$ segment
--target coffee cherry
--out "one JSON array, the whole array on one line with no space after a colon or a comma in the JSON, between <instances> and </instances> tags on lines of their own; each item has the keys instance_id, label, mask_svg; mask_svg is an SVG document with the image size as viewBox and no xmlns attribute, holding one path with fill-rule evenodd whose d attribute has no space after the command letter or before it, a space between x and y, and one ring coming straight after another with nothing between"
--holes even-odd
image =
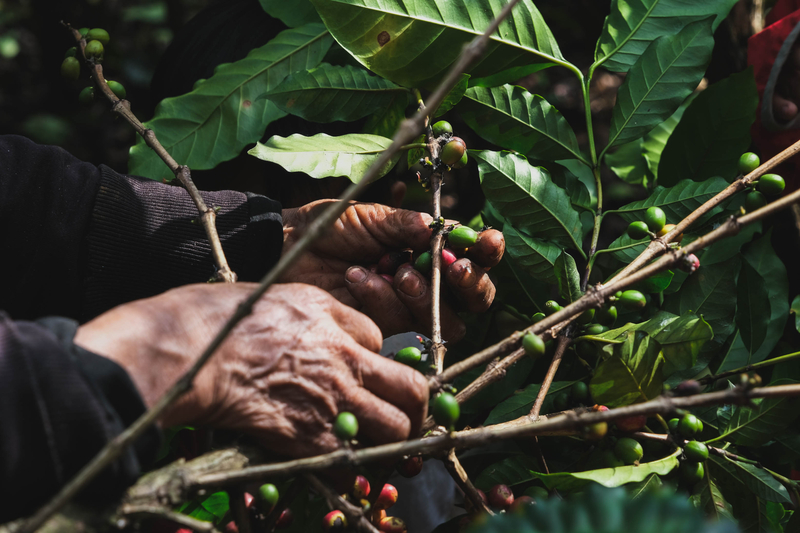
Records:
<instances>
[{"instance_id":1,"label":"coffee cherry","mask_svg":"<svg viewBox=\"0 0 800 533\"><path fill-rule=\"evenodd\" d=\"M437 424L449 429L453 427L460 415L460 406L453 395L445 392L438 395L434 401L432 411L434 419Z\"/></svg>"},{"instance_id":2,"label":"coffee cherry","mask_svg":"<svg viewBox=\"0 0 800 533\"><path fill-rule=\"evenodd\" d=\"M551 315L563 309L563 307L554 300L550 300L545 303L545 312L547 315Z\"/></svg>"},{"instance_id":3,"label":"coffee cherry","mask_svg":"<svg viewBox=\"0 0 800 533\"><path fill-rule=\"evenodd\" d=\"M365 498L369 495L370 491L370 486L369 482L366 477L362 475L355 476L356 477L352 491L353 496L358 500Z\"/></svg>"},{"instance_id":4,"label":"coffee cherry","mask_svg":"<svg viewBox=\"0 0 800 533\"><path fill-rule=\"evenodd\" d=\"M604 421L584 426L583 431L583 436L585 439L594 441L601 440L607 433L608 427L607 422Z\"/></svg>"},{"instance_id":5,"label":"coffee cherry","mask_svg":"<svg viewBox=\"0 0 800 533\"><path fill-rule=\"evenodd\" d=\"M458 169L464 168L468 163L468 155L466 151L462 156L461 159L452 165L453 168Z\"/></svg>"},{"instance_id":6,"label":"coffee cherry","mask_svg":"<svg viewBox=\"0 0 800 533\"><path fill-rule=\"evenodd\" d=\"M336 418L333 429L335 435L342 440L349 440L355 438L358 432L358 422L356 416L349 412L341 412Z\"/></svg>"},{"instance_id":7,"label":"coffee cherry","mask_svg":"<svg viewBox=\"0 0 800 533\"><path fill-rule=\"evenodd\" d=\"M618 440L613 451L616 457L628 465L633 465L641 459L643 455L643 449L641 445L638 441L627 437L623 437Z\"/></svg>"},{"instance_id":8,"label":"coffee cherry","mask_svg":"<svg viewBox=\"0 0 800 533\"><path fill-rule=\"evenodd\" d=\"M396 353L394 360L403 364L410 366L415 366L420 362L421 358L421 352L418 348L411 346L413 347L407 347L400 350Z\"/></svg>"},{"instance_id":9,"label":"coffee cherry","mask_svg":"<svg viewBox=\"0 0 800 533\"><path fill-rule=\"evenodd\" d=\"M80 34L84 39L87 34L88 34L90 28L84 27L78 30Z\"/></svg>"},{"instance_id":10,"label":"coffee cherry","mask_svg":"<svg viewBox=\"0 0 800 533\"><path fill-rule=\"evenodd\" d=\"M646 298L642 292L635 290L625 290L617 300L618 303L630 309L642 309L646 304Z\"/></svg>"},{"instance_id":11,"label":"coffee cherry","mask_svg":"<svg viewBox=\"0 0 800 533\"><path fill-rule=\"evenodd\" d=\"M89 30L85 36L87 41L96 40L105 46L109 43L110 37L107 31L101 28L94 28Z\"/></svg>"},{"instance_id":12,"label":"coffee cherry","mask_svg":"<svg viewBox=\"0 0 800 533\"><path fill-rule=\"evenodd\" d=\"M61 65L61 74L65 79L72 80L77 80L80 74L80 62L74 57L66 57L63 61Z\"/></svg>"},{"instance_id":13,"label":"coffee cherry","mask_svg":"<svg viewBox=\"0 0 800 533\"><path fill-rule=\"evenodd\" d=\"M231 521L226 524L224 529L224 533L239 533L238 527L234 521ZM182 528L174 532L177 533L181 533L182 531L186 531L189 533L194 533L190 530Z\"/></svg>"},{"instance_id":14,"label":"coffee cherry","mask_svg":"<svg viewBox=\"0 0 800 533\"><path fill-rule=\"evenodd\" d=\"M765 174L760 177L756 186L759 191L768 196L776 196L782 193L785 187L785 182L783 178L776 174Z\"/></svg>"},{"instance_id":15,"label":"coffee cherry","mask_svg":"<svg viewBox=\"0 0 800 533\"><path fill-rule=\"evenodd\" d=\"M420 272L424 274L428 274L431 270L432 266L432 255L430 251L426 251L417 258L414 263L414 268Z\"/></svg>"},{"instance_id":16,"label":"coffee cherry","mask_svg":"<svg viewBox=\"0 0 800 533\"><path fill-rule=\"evenodd\" d=\"M403 520L398 517L385 517L380 520L378 528L380 532L389 533L406 533L407 529L405 524Z\"/></svg>"},{"instance_id":17,"label":"coffee cherry","mask_svg":"<svg viewBox=\"0 0 800 533\"><path fill-rule=\"evenodd\" d=\"M398 496L398 491L392 484L385 484L382 489L381 492L374 505L375 508L384 510L392 507L397 502Z\"/></svg>"},{"instance_id":18,"label":"coffee cherry","mask_svg":"<svg viewBox=\"0 0 800 533\"><path fill-rule=\"evenodd\" d=\"M648 227L646 223L642 221L634 221L629 224L627 231L628 234L632 239L637 240L644 239L649 235L648 231Z\"/></svg>"},{"instance_id":19,"label":"coffee cherry","mask_svg":"<svg viewBox=\"0 0 800 533\"><path fill-rule=\"evenodd\" d=\"M685 461L680 464L679 472L682 480L688 484L693 485L703 479L704 475L704 466L702 462Z\"/></svg>"},{"instance_id":20,"label":"coffee cherry","mask_svg":"<svg viewBox=\"0 0 800 533\"><path fill-rule=\"evenodd\" d=\"M412 256L411 251L403 250L405 251L386 252L379 260L377 267L377 272L380 274L394 275L401 265L411 262Z\"/></svg>"},{"instance_id":21,"label":"coffee cherry","mask_svg":"<svg viewBox=\"0 0 800 533\"><path fill-rule=\"evenodd\" d=\"M526 354L527 355L533 358L537 358L544 354L546 349L545 344L541 337L529 332L522 337L522 346Z\"/></svg>"},{"instance_id":22,"label":"coffee cherry","mask_svg":"<svg viewBox=\"0 0 800 533\"><path fill-rule=\"evenodd\" d=\"M451 231L447 236L448 242L453 246L463 248L469 247L475 244L477 240L478 234L475 230L467 226L459 226Z\"/></svg>"},{"instance_id":23,"label":"coffee cherry","mask_svg":"<svg viewBox=\"0 0 800 533\"><path fill-rule=\"evenodd\" d=\"M641 430L646 425L647 417L646 415L636 415L616 420L615 423L618 430L625 432L635 432Z\"/></svg>"},{"instance_id":24,"label":"coffee cherry","mask_svg":"<svg viewBox=\"0 0 800 533\"><path fill-rule=\"evenodd\" d=\"M613 326L616 320L618 315L616 307L612 305L608 307L602 307L597 310L596 317L597 321L601 324L608 327Z\"/></svg>"},{"instance_id":25,"label":"coffee cherry","mask_svg":"<svg viewBox=\"0 0 800 533\"><path fill-rule=\"evenodd\" d=\"M536 505L536 501L532 497L525 495L523 495L516 498L515 499L513 504L509 507L508 512L520 515L524 514L527 507L534 505Z\"/></svg>"},{"instance_id":26,"label":"coffee cherry","mask_svg":"<svg viewBox=\"0 0 800 533\"><path fill-rule=\"evenodd\" d=\"M554 406L557 411L563 411L568 409L570 405L570 396L568 392L561 392L555 396L554 401Z\"/></svg>"},{"instance_id":27,"label":"coffee cherry","mask_svg":"<svg viewBox=\"0 0 800 533\"><path fill-rule=\"evenodd\" d=\"M114 94L120 99L124 99L127 93L123 85L117 81L111 80L107 80L107 84Z\"/></svg>"},{"instance_id":28,"label":"coffee cherry","mask_svg":"<svg viewBox=\"0 0 800 533\"><path fill-rule=\"evenodd\" d=\"M344 531L347 527L347 521L343 512L339 510L334 510L327 513L323 519L323 528L326 532L333 533L339 533Z\"/></svg>"},{"instance_id":29,"label":"coffee cherry","mask_svg":"<svg viewBox=\"0 0 800 533\"><path fill-rule=\"evenodd\" d=\"M293 514L291 509L287 508L282 511L276 523L276 529L284 529L290 527L293 521Z\"/></svg>"},{"instance_id":30,"label":"coffee cherry","mask_svg":"<svg viewBox=\"0 0 800 533\"><path fill-rule=\"evenodd\" d=\"M571 388L571 396L574 402L585 403L590 403L590 394L589 389L586 383L579 381L573 384Z\"/></svg>"},{"instance_id":31,"label":"coffee cherry","mask_svg":"<svg viewBox=\"0 0 800 533\"><path fill-rule=\"evenodd\" d=\"M652 206L646 210L644 220L650 231L656 233L662 229L666 223L666 214L659 206Z\"/></svg>"},{"instance_id":32,"label":"coffee cherry","mask_svg":"<svg viewBox=\"0 0 800 533\"><path fill-rule=\"evenodd\" d=\"M684 454L688 460L699 462L707 460L709 455L709 451L707 447L704 443L693 440L684 445Z\"/></svg>"},{"instance_id":33,"label":"coffee cherry","mask_svg":"<svg viewBox=\"0 0 800 533\"><path fill-rule=\"evenodd\" d=\"M400 475L406 478L411 478L417 476L422 470L424 463L421 456L412 456L398 462L396 469Z\"/></svg>"},{"instance_id":34,"label":"coffee cherry","mask_svg":"<svg viewBox=\"0 0 800 533\"><path fill-rule=\"evenodd\" d=\"M658 237L662 237L672 230L676 225L674 224L666 224L657 234ZM679 243L683 240L683 232L673 238L672 242Z\"/></svg>"},{"instance_id":35,"label":"coffee cherry","mask_svg":"<svg viewBox=\"0 0 800 533\"><path fill-rule=\"evenodd\" d=\"M506 484L498 484L491 488L488 494L489 503L494 507L502 510L506 510L513 504L514 500L513 492Z\"/></svg>"},{"instance_id":36,"label":"coffee cherry","mask_svg":"<svg viewBox=\"0 0 800 533\"><path fill-rule=\"evenodd\" d=\"M72 57L76 57L77 52L77 48L73 46L73 47L68 48L65 53L64 58Z\"/></svg>"},{"instance_id":37,"label":"coffee cherry","mask_svg":"<svg viewBox=\"0 0 800 533\"><path fill-rule=\"evenodd\" d=\"M92 40L87 43L85 48L84 53L87 58L94 58L97 60L102 60L104 52L104 47L101 42L96 40Z\"/></svg>"},{"instance_id":38,"label":"coffee cherry","mask_svg":"<svg viewBox=\"0 0 800 533\"><path fill-rule=\"evenodd\" d=\"M453 134L453 129L450 123L446 121L442 120L437 122L432 125L432 132L434 137L438 137L445 134Z\"/></svg>"},{"instance_id":39,"label":"coffee cherry","mask_svg":"<svg viewBox=\"0 0 800 533\"><path fill-rule=\"evenodd\" d=\"M247 492L244 492L245 507L249 509L253 507L255 499L255 497L251 494Z\"/></svg>"},{"instance_id":40,"label":"coffee cherry","mask_svg":"<svg viewBox=\"0 0 800 533\"><path fill-rule=\"evenodd\" d=\"M687 255L682 257L678 263L678 266L681 270L690 274L695 272L700 266L700 262L696 255L692 254Z\"/></svg>"},{"instance_id":41,"label":"coffee cherry","mask_svg":"<svg viewBox=\"0 0 800 533\"><path fill-rule=\"evenodd\" d=\"M748 212L754 211L766 205L767 201L766 197L759 191L751 191L746 195L745 202L745 210Z\"/></svg>"},{"instance_id":42,"label":"coffee cherry","mask_svg":"<svg viewBox=\"0 0 800 533\"><path fill-rule=\"evenodd\" d=\"M535 323L540 321L546 317L545 313L540 312L536 312L531 318L532 322Z\"/></svg>"},{"instance_id":43,"label":"coffee cherry","mask_svg":"<svg viewBox=\"0 0 800 533\"><path fill-rule=\"evenodd\" d=\"M600 335L605 332L608 331L608 327L603 325L597 324L588 325L584 331L585 335Z\"/></svg>"},{"instance_id":44,"label":"coffee cherry","mask_svg":"<svg viewBox=\"0 0 800 533\"><path fill-rule=\"evenodd\" d=\"M80 93L78 98L80 103L87 104L94 102L94 86L90 86L83 89Z\"/></svg>"},{"instance_id":45,"label":"coffee cherry","mask_svg":"<svg viewBox=\"0 0 800 533\"><path fill-rule=\"evenodd\" d=\"M746 175L755 170L760 164L760 159L755 153L751 152L746 152L740 156L738 163L738 167L739 173Z\"/></svg>"},{"instance_id":46,"label":"coffee cherry","mask_svg":"<svg viewBox=\"0 0 800 533\"><path fill-rule=\"evenodd\" d=\"M452 165L460 161L467 149L465 142L460 137L452 137L450 141L443 147L440 156L442 162L447 165Z\"/></svg>"},{"instance_id":47,"label":"coffee cherry","mask_svg":"<svg viewBox=\"0 0 800 533\"><path fill-rule=\"evenodd\" d=\"M678 426L680 421L681 420L677 418L673 418L668 421L668 426L670 434L671 433L676 433L678 430Z\"/></svg>"},{"instance_id":48,"label":"coffee cherry","mask_svg":"<svg viewBox=\"0 0 800 533\"><path fill-rule=\"evenodd\" d=\"M588 309L582 313L575 320L578 324L583 325L590 323L593 319L596 311L592 308L593 309Z\"/></svg>"},{"instance_id":49,"label":"coffee cherry","mask_svg":"<svg viewBox=\"0 0 800 533\"><path fill-rule=\"evenodd\" d=\"M703 428L703 422L695 416L687 412L680 420L678 424L678 431L684 438L689 439L702 432Z\"/></svg>"},{"instance_id":50,"label":"coffee cherry","mask_svg":"<svg viewBox=\"0 0 800 533\"><path fill-rule=\"evenodd\" d=\"M279 492L277 488L274 484L268 483L260 486L258 493L258 501L260 509L265 514L270 512L278 502L279 498Z\"/></svg>"},{"instance_id":51,"label":"coffee cherry","mask_svg":"<svg viewBox=\"0 0 800 533\"><path fill-rule=\"evenodd\" d=\"M453 263L457 260L456 256L448 249L446 248L442 250L442 269L446 269Z\"/></svg>"}]
</instances>

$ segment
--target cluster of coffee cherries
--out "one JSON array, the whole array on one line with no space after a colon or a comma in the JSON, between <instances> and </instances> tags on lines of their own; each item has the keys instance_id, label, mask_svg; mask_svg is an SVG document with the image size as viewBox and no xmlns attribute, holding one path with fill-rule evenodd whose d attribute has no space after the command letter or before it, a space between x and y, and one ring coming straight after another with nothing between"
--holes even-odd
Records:
<instances>
[{"instance_id":1,"label":"cluster of coffee cherries","mask_svg":"<svg viewBox=\"0 0 800 533\"><path fill-rule=\"evenodd\" d=\"M88 59L98 63L102 61L104 57L105 47L110 40L109 33L103 28L82 28L78 31L86 42L83 55ZM64 78L70 80L77 80L80 75L81 63L77 57L77 47L71 47L66 52L61 65L61 73ZM113 93L120 99L124 99L128 93L122 84L113 80L105 80ZM79 93L79 101L83 103L91 103L95 97L95 91L93 86L87 86Z\"/></svg>"},{"instance_id":2,"label":"cluster of coffee cherries","mask_svg":"<svg viewBox=\"0 0 800 533\"><path fill-rule=\"evenodd\" d=\"M441 171L443 164L446 170L451 168L458 169L463 168L468 162L467 147L465 142L460 138L453 135L453 130L452 125L448 122L443 120L435 123L431 126L431 131L433 139L437 142L440 148L439 156L432 161L429 157L424 157L419 160L419 164L423 167L423 170L417 172L417 179L425 191L430 190L430 177L433 172Z\"/></svg>"},{"instance_id":3,"label":"cluster of coffee cherries","mask_svg":"<svg viewBox=\"0 0 800 533\"><path fill-rule=\"evenodd\" d=\"M380 531L387 533L404 533L408 530L403 520L398 517L387 516L387 510L393 506L398 500L398 491L393 485L385 483L373 504L368 499L371 489L368 479L362 475L358 475L350 492L342 495L343 499L361 507L364 516ZM335 508L324 516L322 522L323 529L329 533L337 533L345 531L349 525L345 513ZM413 471L412 476L418 474L421 469L422 460L418 457L404 459L398 466L398 471L405 475ZM401 464L405 464L405 470L401 470ZM414 465L419 464L419 469Z\"/></svg>"},{"instance_id":4,"label":"cluster of coffee cherries","mask_svg":"<svg viewBox=\"0 0 800 533\"><path fill-rule=\"evenodd\" d=\"M250 530L259 530L263 529L266 522L266 517L274 512L280 498L279 492L276 486L270 483L267 483L260 486L255 496L247 492L244 493L244 500L250 521ZM285 508L280 513L275 525L275 530L281 530L290 527L294 519L292 512L289 508ZM224 533L238 533L239 529L235 522L232 520L227 522L223 529ZM180 528L174 533L192 533L192 529Z\"/></svg>"},{"instance_id":5,"label":"cluster of coffee cherries","mask_svg":"<svg viewBox=\"0 0 800 533\"><path fill-rule=\"evenodd\" d=\"M703 479L705 472L704 463L709 455L708 447L703 443L698 441L694 438L703 431L703 422L693 414L687 413L681 417L669 420L668 425L671 434L676 442L684 442L682 458L679 469L679 473L682 480L689 485L693 485Z\"/></svg>"},{"instance_id":6,"label":"cluster of coffee cherries","mask_svg":"<svg viewBox=\"0 0 800 533\"><path fill-rule=\"evenodd\" d=\"M785 180L779 175L772 173L767 173L754 180L752 184L752 188L745 197L745 211L750 212L759 209L767 204L767 196L779 196L783 191L785 187ZM750 173L760 166L760 159L755 153L750 152L742 154L738 162L738 169L741 174L745 175Z\"/></svg>"},{"instance_id":7,"label":"cluster of coffee cherries","mask_svg":"<svg viewBox=\"0 0 800 533\"><path fill-rule=\"evenodd\" d=\"M645 211L644 220L638 220L630 223L627 230L628 235L635 240L640 240L647 237L654 238L661 237L665 235L675 227L675 224L666 224L666 214L663 209L657 206L651 206ZM680 243L684 234L680 234L674 238L674 242Z\"/></svg>"}]
</instances>

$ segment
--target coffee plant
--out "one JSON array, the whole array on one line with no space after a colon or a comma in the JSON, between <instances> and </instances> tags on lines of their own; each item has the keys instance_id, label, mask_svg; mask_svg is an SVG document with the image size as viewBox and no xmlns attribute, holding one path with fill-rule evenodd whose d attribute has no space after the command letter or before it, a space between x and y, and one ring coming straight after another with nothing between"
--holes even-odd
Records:
<instances>
[{"instance_id":1,"label":"coffee plant","mask_svg":"<svg viewBox=\"0 0 800 533\"><path fill-rule=\"evenodd\" d=\"M465 514L441 525L438 531L556 532L601 531L798 531L800 449L797 342L799 297L790 303L788 270L774 249L775 218L786 181L748 149L759 96L751 69L701 86L714 49L714 32L736 1L612 0L589 69L580 69L565 57L533 0L520 0L439 103L428 105L430 96L476 35L480 35L505 7L490 0L260 0L263 8L290 28L238 61L222 65L185 95L164 99L147 124L174 159L193 169L211 169L248 149L248 155L318 179L344 176L359 184L415 112L426 127L377 169L377 177L405 172L433 196L434 234L430 250L397 251L376 266L387 277L408 261L433 279L473 245L487 226L503 231L506 257L490 272L498 290L495 306L485 315L467 316L467 338L446 348L439 334L398 352L396 358L430 376L432 415L419 438L400 445L358 449L356 417L337 420L336 432L348 454L252 469L205 479L240 489L206 494L202 475L172 508L189 517L233 530L244 520L256 531L278 527L288 531L405 530L405 523L390 514L398 495L377 459L393 459L403 477L415 476L428 460L442 460L465 495ZM528 76L560 68L576 79L585 113L583 125L570 124L551 102L515 83ZM456 171L477 174L486 203L476 219L454 222L441 218L441 181L454 179ZM597 72L624 73L604 138L591 111L590 86ZM271 123L289 114L312 123L353 122L351 134L265 136ZM130 173L170 181L175 174L141 138L130 150ZM358 467L360 481L346 495L335 494L307 472L335 465ZM249 512L233 521L231 498L242 498L241 486L271 482ZM637 191L638 199L609 209L608 172ZM109 34L94 28L84 56L101 59ZM63 60L62 73L72 80L80 68L72 54ZM126 92L108 82L111 92L123 99ZM589 135L579 144L577 127Z\"/></svg>"}]
</instances>

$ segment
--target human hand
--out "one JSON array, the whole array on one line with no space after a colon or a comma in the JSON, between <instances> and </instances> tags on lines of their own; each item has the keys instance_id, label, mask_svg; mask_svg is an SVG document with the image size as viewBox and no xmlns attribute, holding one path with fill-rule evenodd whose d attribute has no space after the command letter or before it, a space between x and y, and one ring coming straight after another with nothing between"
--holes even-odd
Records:
<instances>
[{"instance_id":1,"label":"human hand","mask_svg":"<svg viewBox=\"0 0 800 533\"><path fill-rule=\"evenodd\" d=\"M326 290L340 301L365 313L373 319L385 336L408 331L427 333L431 331L430 280L409 265L401 267L390 282L369 269L367 265L377 263L383 254L407 248L420 252L430 249L431 230L428 226L433 218L429 215L375 204L355 203L351 204L329 232L317 240L284 277L284 281L308 283ZM459 259L444 271L443 278L462 310L482 312L488 309L494 298L495 288L485 271L499 262L504 251L504 241L501 231L488 230L480 233L478 242L469 248L468 257ZM293 246L313 219L334 200L321 200L296 209L284 210L284 252ZM451 306L444 304L441 310L443 337L452 341L460 339L465 334L465 326Z\"/></svg>"},{"instance_id":2,"label":"human hand","mask_svg":"<svg viewBox=\"0 0 800 533\"><path fill-rule=\"evenodd\" d=\"M253 313L239 323L196 377L194 387L169 408L160 420L163 425L196 425L239 430L253 435L271 450L293 456L305 456L332 451L340 445L330 429L339 411L354 412L360 423L360 437L378 443L401 441L417 433L427 412L428 385L421 373L377 354L383 339L376 325L367 317L342 304L323 291L307 285L287 284L272 286L253 308ZM111 358L126 369L142 395L147 406L152 406L175 381L192 365L238 305L257 285L248 283L185 286L151 298L119 306L80 327L74 342L93 352Z\"/></svg>"}]
</instances>

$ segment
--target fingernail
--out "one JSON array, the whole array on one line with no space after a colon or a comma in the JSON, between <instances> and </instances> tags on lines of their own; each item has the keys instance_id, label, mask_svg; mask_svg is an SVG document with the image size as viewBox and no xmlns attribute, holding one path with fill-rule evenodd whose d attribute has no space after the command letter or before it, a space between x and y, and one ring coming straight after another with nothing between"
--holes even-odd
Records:
<instances>
[{"instance_id":1,"label":"fingernail","mask_svg":"<svg viewBox=\"0 0 800 533\"><path fill-rule=\"evenodd\" d=\"M464 288L468 288L473 286L476 282L477 277L476 273L469 263L461 269L461 277L458 282L459 287Z\"/></svg>"},{"instance_id":2,"label":"fingernail","mask_svg":"<svg viewBox=\"0 0 800 533\"><path fill-rule=\"evenodd\" d=\"M420 297L424 292L424 286L416 275L411 271L407 271L403 276L399 284L398 289L409 297Z\"/></svg>"},{"instance_id":3,"label":"fingernail","mask_svg":"<svg viewBox=\"0 0 800 533\"><path fill-rule=\"evenodd\" d=\"M359 283L364 281L367 276L367 272L363 268L357 267L351 267L346 273L346 278L348 282L355 283Z\"/></svg>"}]
</instances>

